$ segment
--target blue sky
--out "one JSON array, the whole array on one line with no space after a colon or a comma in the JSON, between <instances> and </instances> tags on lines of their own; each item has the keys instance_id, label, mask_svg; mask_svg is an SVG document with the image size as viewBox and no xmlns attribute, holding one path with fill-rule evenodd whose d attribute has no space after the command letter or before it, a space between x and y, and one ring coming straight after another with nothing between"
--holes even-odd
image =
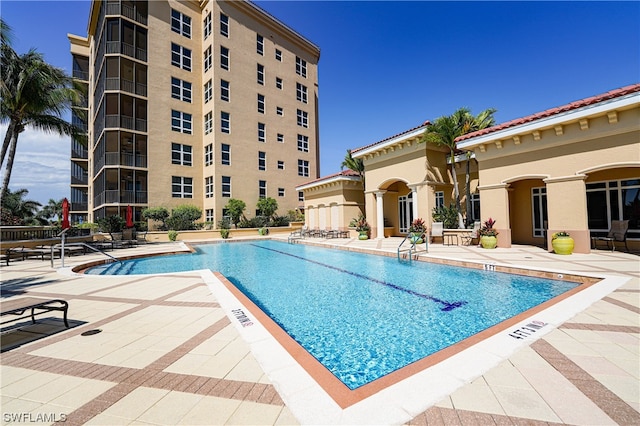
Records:
<instances>
[{"instance_id":1,"label":"blue sky","mask_svg":"<svg viewBox=\"0 0 640 426\"><path fill-rule=\"evenodd\" d=\"M530 2L332 1L256 1L259 6L321 47L319 74L320 171L322 176L338 171L347 149L367 145L452 112L463 105L476 113L490 107L497 108L496 119L500 123L640 81L640 2ZM14 47L20 54L35 46L49 63L71 70L67 32L85 36L90 1L21 1L1 0L0 13L14 30ZM43 202L52 197L58 199L69 195L69 142L55 137L26 131L20 138L11 189L26 187L31 198ZM30 173L37 168L41 173Z\"/></svg>"}]
</instances>

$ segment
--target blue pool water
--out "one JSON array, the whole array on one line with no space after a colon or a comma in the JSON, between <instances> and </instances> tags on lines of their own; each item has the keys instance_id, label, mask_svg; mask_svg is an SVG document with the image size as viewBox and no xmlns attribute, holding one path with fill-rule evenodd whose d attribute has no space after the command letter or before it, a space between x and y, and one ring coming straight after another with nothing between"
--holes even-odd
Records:
<instances>
[{"instance_id":1,"label":"blue pool water","mask_svg":"<svg viewBox=\"0 0 640 426\"><path fill-rule=\"evenodd\" d=\"M145 274L207 269L221 272L225 276L349 388L354 389L460 341L571 289L575 287L575 283L420 262L408 263L385 257L264 240L244 243L197 245L197 253L147 258L91 268L88 274Z\"/></svg>"}]
</instances>

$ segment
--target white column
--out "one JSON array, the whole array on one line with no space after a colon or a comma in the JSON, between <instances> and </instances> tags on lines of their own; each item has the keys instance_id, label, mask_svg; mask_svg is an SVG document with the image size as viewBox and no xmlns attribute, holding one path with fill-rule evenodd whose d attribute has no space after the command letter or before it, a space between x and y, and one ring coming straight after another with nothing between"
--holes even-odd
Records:
<instances>
[{"instance_id":1,"label":"white column","mask_svg":"<svg viewBox=\"0 0 640 426\"><path fill-rule=\"evenodd\" d=\"M383 196L386 191L375 191L376 199L376 209L377 207L376 216L377 221L376 222L377 234L376 239L384 239L384 213Z\"/></svg>"},{"instance_id":2,"label":"white column","mask_svg":"<svg viewBox=\"0 0 640 426\"><path fill-rule=\"evenodd\" d=\"M419 216L418 201L418 195L417 186L415 185L408 185L412 193L412 215L415 221Z\"/></svg>"}]
</instances>

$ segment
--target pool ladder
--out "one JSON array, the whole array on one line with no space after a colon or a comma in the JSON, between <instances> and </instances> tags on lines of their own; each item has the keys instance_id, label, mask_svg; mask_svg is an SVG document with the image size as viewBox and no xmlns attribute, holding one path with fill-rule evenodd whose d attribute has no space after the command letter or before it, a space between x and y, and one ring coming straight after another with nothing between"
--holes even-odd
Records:
<instances>
[{"instance_id":1,"label":"pool ladder","mask_svg":"<svg viewBox=\"0 0 640 426\"><path fill-rule=\"evenodd\" d=\"M417 259L418 257L418 253L428 253L428 234L423 234L425 249L418 249L416 242L411 238L413 233L409 232L405 237L400 244L397 249L397 256L398 260L407 259L410 263L414 258ZM409 246L403 248L403 245L407 242L409 242Z\"/></svg>"}]
</instances>

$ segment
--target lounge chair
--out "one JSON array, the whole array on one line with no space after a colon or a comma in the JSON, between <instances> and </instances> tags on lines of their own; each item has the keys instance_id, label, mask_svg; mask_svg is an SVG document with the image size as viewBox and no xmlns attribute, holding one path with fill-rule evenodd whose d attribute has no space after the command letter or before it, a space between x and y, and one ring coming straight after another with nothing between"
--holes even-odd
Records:
<instances>
[{"instance_id":1,"label":"lounge chair","mask_svg":"<svg viewBox=\"0 0 640 426\"><path fill-rule=\"evenodd\" d=\"M68 329L69 325L67 320L68 304L66 301L59 299L46 299L30 297L26 297L12 300L3 301L1 305L1 311L0 316L11 315L19 317L17 318L12 318L6 321L1 322L0 324L4 324L25 318L31 317L33 325L35 322L35 315L39 315L51 311L62 311L65 325ZM30 314L25 315L25 312L30 311Z\"/></svg>"},{"instance_id":2,"label":"lounge chair","mask_svg":"<svg viewBox=\"0 0 640 426\"><path fill-rule=\"evenodd\" d=\"M607 247L614 251L616 242L624 242L626 251L629 251L627 244L627 236L629 224L629 220L612 220L611 223L611 227L606 237L592 237L592 241L594 249L597 248L597 241L606 241Z\"/></svg>"},{"instance_id":3,"label":"lounge chair","mask_svg":"<svg viewBox=\"0 0 640 426\"><path fill-rule=\"evenodd\" d=\"M463 245L467 245L467 246L471 245L472 241L478 237L479 230L481 226L481 224L479 221L475 221L474 224L472 231L466 235L464 234L460 236Z\"/></svg>"}]
</instances>

